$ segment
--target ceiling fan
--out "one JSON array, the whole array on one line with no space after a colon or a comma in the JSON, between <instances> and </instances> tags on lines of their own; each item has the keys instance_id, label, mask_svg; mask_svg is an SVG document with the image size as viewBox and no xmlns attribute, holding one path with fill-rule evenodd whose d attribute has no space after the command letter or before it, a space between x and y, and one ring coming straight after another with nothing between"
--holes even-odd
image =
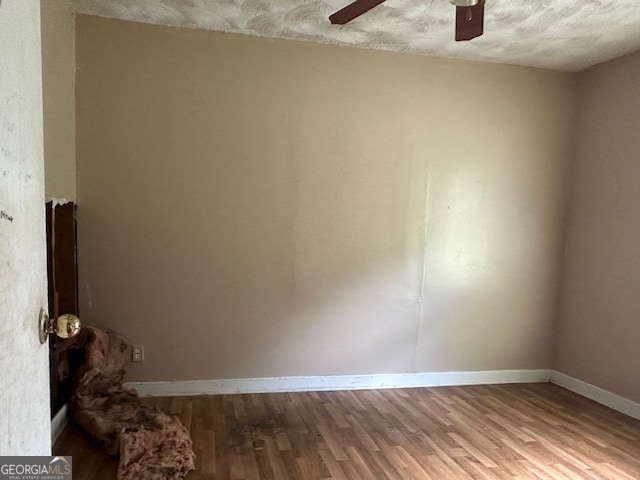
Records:
<instances>
[{"instance_id":1,"label":"ceiling fan","mask_svg":"<svg viewBox=\"0 0 640 480\"><path fill-rule=\"evenodd\" d=\"M484 10L485 0L450 0L450 3L456 6L456 18L455 41L467 41L482 35L483 34L484 14ZM347 23L361 15L385 1L386 0L355 0L354 2L329 16L331 23L342 25Z\"/></svg>"}]
</instances>

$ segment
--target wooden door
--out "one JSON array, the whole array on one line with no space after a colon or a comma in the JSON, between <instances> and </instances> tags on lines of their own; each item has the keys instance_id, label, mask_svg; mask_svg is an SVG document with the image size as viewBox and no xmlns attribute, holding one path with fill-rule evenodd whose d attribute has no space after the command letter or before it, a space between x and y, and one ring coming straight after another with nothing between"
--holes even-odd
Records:
<instances>
[{"instance_id":1,"label":"wooden door","mask_svg":"<svg viewBox=\"0 0 640 480\"><path fill-rule=\"evenodd\" d=\"M50 200L46 205L47 257L48 302L50 316L55 317L64 314L71 314L78 315L76 236L76 207L74 203L66 201L62 203ZM52 417L61 409L68 397L70 390L70 382L59 380L57 360L55 353L56 346L62 341L56 336L52 334L49 338L50 356L50 365L51 413Z\"/></svg>"},{"instance_id":2,"label":"wooden door","mask_svg":"<svg viewBox=\"0 0 640 480\"><path fill-rule=\"evenodd\" d=\"M0 4L0 355L0 455L51 455L51 431L49 401L48 346L39 344L38 319L40 310L47 303L45 240L42 95L39 0L2 0Z\"/></svg>"}]
</instances>

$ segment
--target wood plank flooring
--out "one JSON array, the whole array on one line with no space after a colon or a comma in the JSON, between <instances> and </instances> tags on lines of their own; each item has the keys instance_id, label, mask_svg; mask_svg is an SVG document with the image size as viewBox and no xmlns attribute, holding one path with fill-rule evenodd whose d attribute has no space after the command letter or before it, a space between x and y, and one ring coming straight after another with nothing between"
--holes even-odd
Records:
<instances>
[{"instance_id":1,"label":"wood plank flooring","mask_svg":"<svg viewBox=\"0 0 640 480\"><path fill-rule=\"evenodd\" d=\"M640 422L551 384L507 385L297 393L204 396L149 399L165 412L178 416L191 432L197 457L196 469L187 476L187 480L278 480L291 479L380 480L435 479L640 480ZM114 480L117 460L109 457L77 427L69 424L54 446L54 454L73 456L74 480Z\"/></svg>"}]
</instances>

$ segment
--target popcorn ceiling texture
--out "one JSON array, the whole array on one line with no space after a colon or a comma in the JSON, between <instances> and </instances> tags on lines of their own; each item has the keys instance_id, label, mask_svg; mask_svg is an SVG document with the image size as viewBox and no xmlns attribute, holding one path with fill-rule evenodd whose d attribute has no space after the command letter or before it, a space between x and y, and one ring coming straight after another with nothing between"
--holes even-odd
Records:
<instances>
[{"instance_id":1,"label":"popcorn ceiling texture","mask_svg":"<svg viewBox=\"0 0 640 480\"><path fill-rule=\"evenodd\" d=\"M389 0L344 26L331 25L327 17L353 0L71 0L72 7L78 13L147 23L221 31L242 34L303 40L323 43L481 61L503 63L571 71L578 71L640 49L640 2L635 0L487 0L485 11L485 35L470 42L454 42L455 7L446 0Z\"/></svg>"}]
</instances>

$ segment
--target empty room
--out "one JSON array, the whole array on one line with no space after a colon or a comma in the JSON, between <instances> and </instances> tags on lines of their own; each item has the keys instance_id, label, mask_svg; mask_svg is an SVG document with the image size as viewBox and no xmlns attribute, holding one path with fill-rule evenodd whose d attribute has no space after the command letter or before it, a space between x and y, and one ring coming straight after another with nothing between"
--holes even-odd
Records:
<instances>
[{"instance_id":1,"label":"empty room","mask_svg":"<svg viewBox=\"0 0 640 480\"><path fill-rule=\"evenodd\" d=\"M74 479L278 480L283 479L553 479L632 480L640 477L640 4L635 0L516 2L505 0L345 0L1 0L0 9L0 361L0 458L45 457L68 467ZM2 460L0 476L20 464Z\"/></svg>"}]
</instances>

